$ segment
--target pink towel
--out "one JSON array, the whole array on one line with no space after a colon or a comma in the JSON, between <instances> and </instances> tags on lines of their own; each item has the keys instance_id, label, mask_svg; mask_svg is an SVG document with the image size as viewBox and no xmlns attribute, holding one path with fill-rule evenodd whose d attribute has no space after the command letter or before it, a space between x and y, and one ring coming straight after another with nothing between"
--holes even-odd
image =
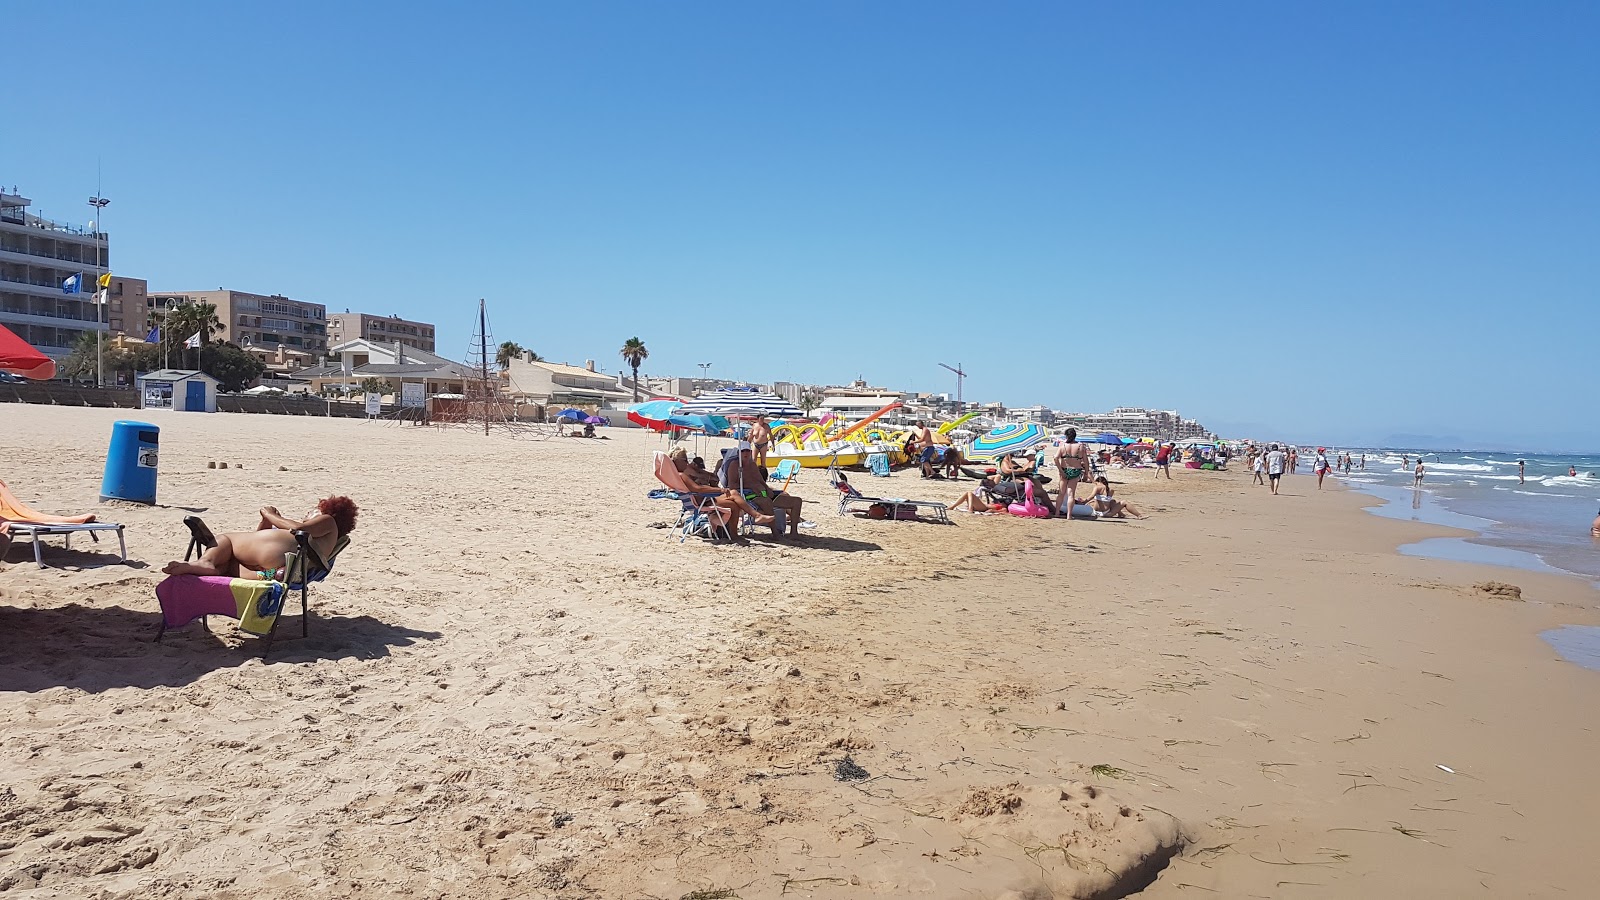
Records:
<instances>
[{"instance_id":1,"label":"pink towel","mask_svg":"<svg viewBox=\"0 0 1600 900\"><path fill-rule=\"evenodd\" d=\"M249 633L264 636L271 632L272 625L281 610L284 591L282 583L262 580L238 579L219 576L172 575L159 583L155 589L167 628L178 628L206 615L226 616L240 620L240 629Z\"/></svg>"}]
</instances>

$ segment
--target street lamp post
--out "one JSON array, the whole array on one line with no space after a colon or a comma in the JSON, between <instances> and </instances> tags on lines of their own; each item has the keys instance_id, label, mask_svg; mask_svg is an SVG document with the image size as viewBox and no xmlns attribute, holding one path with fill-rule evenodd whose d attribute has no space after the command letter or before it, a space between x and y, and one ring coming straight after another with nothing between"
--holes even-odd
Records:
<instances>
[{"instance_id":1,"label":"street lamp post","mask_svg":"<svg viewBox=\"0 0 1600 900\"><path fill-rule=\"evenodd\" d=\"M110 289L100 287L103 264L103 242L102 238L104 234L103 211L110 201L97 195L89 198L88 202L96 211L94 222L94 233L96 250L95 273L95 291L92 295L96 314L97 387L104 388L103 354L102 341L103 298L99 291Z\"/></svg>"},{"instance_id":2,"label":"street lamp post","mask_svg":"<svg viewBox=\"0 0 1600 900\"><path fill-rule=\"evenodd\" d=\"M709 362L696 364L702 369L702 381L709 381L708 373L709 369L713 364Z\"/></svg>"}]
</instances>

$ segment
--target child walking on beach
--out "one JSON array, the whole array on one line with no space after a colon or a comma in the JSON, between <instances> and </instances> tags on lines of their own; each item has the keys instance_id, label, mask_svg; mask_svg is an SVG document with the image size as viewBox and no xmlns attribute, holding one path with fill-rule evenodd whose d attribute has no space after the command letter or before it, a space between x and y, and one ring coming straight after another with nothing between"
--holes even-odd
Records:
<instances>
[{"instance_id":1,"label":"child walking on beach","mask_svg":"<svg viewBox=\"0 0 1600 900\"><path fill-rule=\"evenodd\" d=\"M1266 457L1266 452L1254 455L1253 466L1254 475L1253 484L1262 485L1266 484L1264 476Z\"/></svg>"}]
</instances>

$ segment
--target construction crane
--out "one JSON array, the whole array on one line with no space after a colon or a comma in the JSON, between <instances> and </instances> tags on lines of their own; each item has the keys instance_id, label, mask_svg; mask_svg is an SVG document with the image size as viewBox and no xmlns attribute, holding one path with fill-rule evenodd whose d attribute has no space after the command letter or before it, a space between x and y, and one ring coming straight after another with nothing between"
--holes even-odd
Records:
<instances>
[{"instance_id":1,"label":"construction crane","mask_svg":"<svg viewBox=\"0 0 1600 900\"><path fill-rule=\"evenodd\" d=\"M966 374L959 364L952 366L941 362L937 364L953 373L957 376L958 384L957 396L958 404L964 403L963 390L963 385Z\"/></svg>"}]
</instances>

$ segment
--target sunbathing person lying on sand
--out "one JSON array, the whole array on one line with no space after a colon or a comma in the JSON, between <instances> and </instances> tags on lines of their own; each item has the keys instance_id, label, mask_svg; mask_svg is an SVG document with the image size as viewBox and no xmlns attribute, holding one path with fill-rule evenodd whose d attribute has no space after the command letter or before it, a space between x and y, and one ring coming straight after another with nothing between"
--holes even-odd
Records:
<instances>
[{"instance_id":1,"label":"sunbathing person lying on sand","mask_svg":"<svg viewBox=\"0 0 1600 900\"><path fill-rule=\"evenodd\" d=\"M217 536L215 546L208 549L194 562L172 561L161 570L167 575L184 574L270 580L277 579L286 563L286 555L299 547L292 533L296 529L307 532L312 548L325 559L332 554L339 538L353 531L358 513L358 506L347 496L331 496L320 501L302 522L284 518L274 506L262 507L257 530L252 532L225 533Z\"/></svg>"},{"instance_id":2,"label":"sunbathing person lying on sand","mask_svg":"<svg viewBox=\"0 0 1600 900\"><path fill-rule=\"evenodd\" d=\"M1145 515L1132 505L1114 498L1114 492L1105 476L1099 476L1094 479L1095 495L1083 502L1107 518L1120 518L1130 516L1137 519L1145 518Z\"/></svg>"}]
</instances>

